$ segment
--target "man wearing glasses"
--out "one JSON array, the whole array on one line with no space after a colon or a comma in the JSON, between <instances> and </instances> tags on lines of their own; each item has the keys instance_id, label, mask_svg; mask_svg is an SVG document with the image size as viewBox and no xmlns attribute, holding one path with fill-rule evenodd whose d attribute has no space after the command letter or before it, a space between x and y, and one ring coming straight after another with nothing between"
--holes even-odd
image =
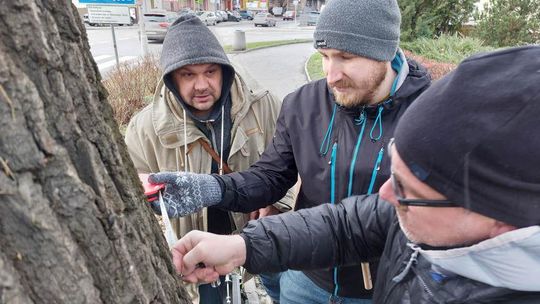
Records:
<instances>
[{"instance_id":1,"label":"man wearing glasses","mask_svg":"<svg viewBox=\"0 0 540 304\"><path fill-rule=\"evenodd\" d=\"M240 264L253 273L291 269L310 269L365 262L381 255L373 303L540 303L540 156L540 137L537 130L540 114L540 46L529 46L473 56L465 61L453 72L437 82L420 96L401 118L389 147L392 175L376 195L351 197L336 205L329 204L250 222L239 236L220 236L194 231L179 241L173 249L173 260L178 271L186 281L210 281Z\"/></svg>"}]
</instances>

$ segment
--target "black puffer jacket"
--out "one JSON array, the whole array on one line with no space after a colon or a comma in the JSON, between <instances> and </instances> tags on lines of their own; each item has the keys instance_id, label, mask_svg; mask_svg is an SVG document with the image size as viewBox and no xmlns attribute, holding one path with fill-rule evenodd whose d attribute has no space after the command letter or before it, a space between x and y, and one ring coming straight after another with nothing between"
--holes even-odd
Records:
<instances>
[{"instance_id":1,"label":"black puffer jacket","mask_svg":"<svg viewBox=\"0 0 540 304\"><path fill-rule=\"evenodd\" d=\"M262 219L258 221L250 221L241 234L246 242L247 252L245 267L250 273L256 273L289 269L313 269L338 265L347 265L356 264L360 261L369 261L375 257L381 257L378 272L378 279L375 286L374 303L404 303L408 304L437 303L540 303L540 292L520 292L508 289L493 287L480 282L457 276L441 281L434 280L430 274L431 264L419 254L408 271L404 271L414 251L407 245L407 240L400 228L394 209L390 204L379 199L379 195L372 195L348 198L338 205L327 204L312 208ZM404 277L396 282L392 280L402 273Z\"/></svg>"},{"instance_id":2,"label":"black puffer jacket","mask_svg":"<svg viewBox=\"0 0 540 304\"><path fill-rule=\"evenodd\" d=\"M418 65L413 61L408 61L409 72L401 85L389 101L380 106L382 110L380 120L377 120L379 106L369 106L365 108L349 109L337 106L327 154L319 153L330 124L335 103L334 97L324 79L307 84L287 96L284 102L277 122L275 135L272 144L268 146L261 159L246 171L230 174L219 178L224 189L224 198L220 206L225 209L240 212L249 212L265 206L261 202L271 203L280 199L290 187L294 185L299 175L303 182L297 198L296 209L312 207L331 201L332 167L330 161L332 147L335 143L337 147L335 166L335 187L333 199L337 202L348 196L348 188L351 164L358 138L362 128L358 121L363 110L366 118L366 123L354 168L352 194L367 194L371 184L372 193L378 192L381 185L388 179L390 162L384 150L393 133L399 118L419 94L429 86L430 78L425 69ZM341 268L338 273L339 295L344 297L371 298L371 292L363 289L363 280L359 265ZM319 286L331 293L335 291L333 269L323 269L306 272L307 276ZM378 157L382 157L380 164L376 165ZM373 276L377 265L372 265Z\"/></svg>"}]
</instances>

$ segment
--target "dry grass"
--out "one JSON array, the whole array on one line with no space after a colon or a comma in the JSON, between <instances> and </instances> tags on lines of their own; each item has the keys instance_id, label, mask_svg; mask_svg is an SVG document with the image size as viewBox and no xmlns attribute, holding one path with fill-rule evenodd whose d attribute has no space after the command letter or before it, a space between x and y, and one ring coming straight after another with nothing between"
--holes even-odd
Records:
<instances>
[{"instance_id":1,"label":"dry grass","mask_svg":"<svg viewBox=\"0 0 540 304\"><path fill-rule=\"evenodd\" d=\"M414 54L408 51L404 50L405 55L409 58L413 59L425 67L429 72L433 81L437 80L453 70L458 65L451 63L437 62L437 61L424 58L424 57Z\"/></svg>"},{"instance_id":2,"label":"dry grass","mask_svg":"<svg viewBox=\"0 0 540 304\"><path fill-rule=\"evenodd\" d=\"M113 109L116 121L122 126L126 125L134 114L148 104L151 100L161 75L157 57L149 55L140 59L135 62L124 63L110 72L107 79L102 82L109 93L108 99Z\"/></svg>"}]
</instances>

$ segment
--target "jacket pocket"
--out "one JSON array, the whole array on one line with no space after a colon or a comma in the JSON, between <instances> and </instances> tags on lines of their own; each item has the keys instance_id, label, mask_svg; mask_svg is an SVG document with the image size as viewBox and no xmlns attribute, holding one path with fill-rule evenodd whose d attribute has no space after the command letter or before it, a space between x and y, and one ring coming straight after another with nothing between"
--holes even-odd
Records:
<instances>
[{"instance_id":1,"label":"jacket pocket","mask_svg":"<svg viewBox=\"0 0 540 304\"><path fill-rule=\"evenodd\" d=\"M258 160L264 151L265 145L262 134L258 128L254 129L245 130L239 127L237 130L235 138L232 144L229 160L230 160L229 165L235 167L233 170L237 171L247 169L252 164Z\"/></svg>"}]
</instances>

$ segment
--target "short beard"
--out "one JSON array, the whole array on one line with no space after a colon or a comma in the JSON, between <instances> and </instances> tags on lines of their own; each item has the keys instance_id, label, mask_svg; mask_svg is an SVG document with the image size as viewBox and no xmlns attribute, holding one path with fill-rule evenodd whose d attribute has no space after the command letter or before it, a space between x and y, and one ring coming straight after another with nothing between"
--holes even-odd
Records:
<instances>
[{"instance_id":1,"label":"short beard","mask_svg":"<svg viewBox=\"0 0 540 304\"><path fill-rule=\"evenodd\" d=\"M374 73L357 85L347 77L334 84L331 87L337 103L346 108L352 108L371 104L378 101L373 100L377 90L385 79L386 75L386 64L381 62L374 71ZM337 92L334 87L346 88L350 88L354 90L352 93L344 94Z\"/></svg>"}]
</instances>

